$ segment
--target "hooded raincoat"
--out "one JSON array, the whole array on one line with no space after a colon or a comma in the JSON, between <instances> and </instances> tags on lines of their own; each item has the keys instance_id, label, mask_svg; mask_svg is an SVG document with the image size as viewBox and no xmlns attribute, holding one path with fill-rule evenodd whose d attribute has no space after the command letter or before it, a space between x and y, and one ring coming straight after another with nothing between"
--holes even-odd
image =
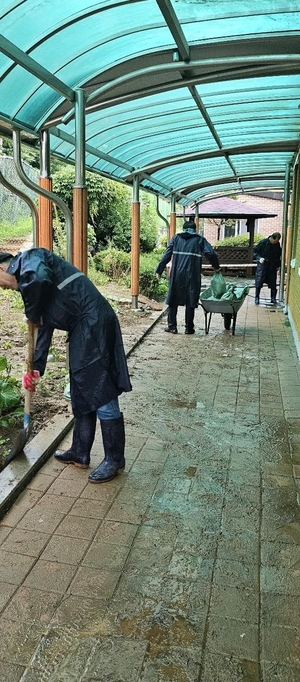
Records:
<instances>
[{"instance_id":1,"label":"hooded raincoat","mask_svg":"<svg viewBox=\"0 0 300 682\"><path fill-rule=\"evenodd\" d=\"M48 352L54 329L64 330L68 332L71 399L74 415L79 416L96 410L117 397L123 392L131 391L131 387L121 332L118 320L111 306L89 279L71 264L44 248L34 248L18 254L12 259L7 271L16 277L25 308L26 317L34 323L40 323L35 353L34 368L43 374L46 366Z\"/></svg>"},{"instance_id":2,"label":"hooded raincoat","mask_svg":"<svg viewBox=\"0 0 300 682\"><path fill-rule=\"evenodd\" d=\"M254 256L257 261L257 266L255 280L256 288L261 288L265 282L270 289L276 289L277 270L280 266L281 262L281 247L279 243L272 244L268 237L260 241L255 247L253 252ZM262 263L259 262L260 258L264 258L266 260Z\"/></svg>"},{"instance_id":3,"label":"hooded raincoat","mask_svg":"<svg viewBox=\"0 0 300 682\"><path fill-rule=\"evenodd\" d=\"M201 284L201 275L202 255L204 254L214 268L219 269L219 263L217 255L212 247L207 240L200 235L192 228L187 228L181 233L176 234L169 243L156 269L156 273L161 275L168 262L172 259L172 266L170 275L168 295L166 301L169 306L188 305L192 308L198 307Z\"/></svg>"}]
</instances>

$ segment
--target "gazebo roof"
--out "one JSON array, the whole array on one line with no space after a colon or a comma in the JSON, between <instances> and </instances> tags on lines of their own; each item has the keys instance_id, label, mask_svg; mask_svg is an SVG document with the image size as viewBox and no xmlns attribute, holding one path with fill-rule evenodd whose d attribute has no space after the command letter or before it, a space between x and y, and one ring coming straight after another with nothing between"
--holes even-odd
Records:
<instances>
[{"instance_id":1,"label":"gazebo roof","mask_svg":"<svg viewBox=\"0 0 300 682\"><path fill-rule=\"evenodd\" d=\"M229 218L246 219L250 217L255 218L267 218L276 217L277 214L264 211L250 205L237 200L232 199L228 197L221 197L209 200L202 203L199 207L199 217L214 218ZM188 217L195 214L195 209L189 208L185 208L185 216ZM176 217L183 217L183 212L176 213Z\"/></svg>"}]
</instances>

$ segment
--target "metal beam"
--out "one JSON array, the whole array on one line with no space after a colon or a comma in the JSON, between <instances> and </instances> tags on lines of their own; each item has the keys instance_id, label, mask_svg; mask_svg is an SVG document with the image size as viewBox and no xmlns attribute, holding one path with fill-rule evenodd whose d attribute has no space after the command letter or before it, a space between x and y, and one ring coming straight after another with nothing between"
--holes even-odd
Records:
<instances>
[{"instance_id":1,"label":"metal beam","mask_svg":"<svg viewBox=\"0 0 300 682\"><path fill-rule=\"evenodd\" d=\"M73 102L75 98L73 90L67 86L64 82L59 79L20 49L13 43L0 34L0 51L33 75L47 85L52 88L65 98Z\"/></svg>"},{"instance_id":2,"label":"metal beam","mask_svg":"<svg viewBox=\"0 0 300 682\"><path fill-rule=\"evenodd\" d=\"M131 179L137 174L134 168L125 163L120 161L116 158L100 151L96 147L86 144L86 152L106 161L111 164L124 169L130 171L129 180L120 179L120 182L131 182ZM50 133L56 137L71 144L75 151L75 137L65 132L58 128L54 127L49 129ZM150 176L146 173L141 173L139 178L146 183L148 182L164 190L168 193L171 193L172 189L170 186ZM61 158L59 154L52 150L52 153L58 157ZM182 193L181 197L186 200L189 199ZM150 188L150 191L154 192L154 188ZM98 171L103 176L105 173Z\"/></svg>"},{"instance_id":3,"label":"metal beam","mask_svg":"<svg viewBox=\"0 0 300 682\"><path fill-rule=\"evenodd\" d=\"M156 0L158 6L162 14L173 37L179 52L179 54L182 60L189 61L190 55L190 49L173 8L170 0Z\"/></svg>"},{"instance_id":4,"label":"metal beam","mask_svg":"<svg viewBox=\"0 0 300 682\"><path fill-rule=\"evenodd\" d=\"M227 155L228 156L239 154L243 155L250 154L282 151L295 153L298 146L298 141L294 140L279 141L279 140L275 142L270 142L252 145L246 145L239 147L224 147L223 149L219 149L202 152L196 152L183 154L173 157L168 157L158 161L155 161L149 165L139 168L134 172L151 174L169 166L178 165L186 163L189 161L194 161L217 158ZM127 176L126 180L130 180L130 176Z\"/></svg>"},{"instance_id":5,"label":"metal beam","mask_svg":"<svg viewBox=\"0 0 300 682\"><path fill-rule=\"evenodd\" d=\"M134 173L134 167L121 161L110 155L102 152L92 145L86 144L86 152L95 156L107 162ZM75 137L56 127L52 127L49 129L51 134L60 139L71 144L75 149Z\"/></svg>"}]
</instances>

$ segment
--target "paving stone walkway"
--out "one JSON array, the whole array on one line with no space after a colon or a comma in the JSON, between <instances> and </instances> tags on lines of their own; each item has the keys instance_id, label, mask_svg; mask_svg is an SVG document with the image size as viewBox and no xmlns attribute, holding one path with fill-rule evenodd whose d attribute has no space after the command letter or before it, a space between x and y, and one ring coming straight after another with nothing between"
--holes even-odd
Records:
<instances>
[{"instance_id":1,"label":"paving stone walkway","mask_svg":"<svg viewBox=\"0 0 300 682\"><path fill-rule=\"evenodd\" d=\"M0 523L0 682L300 682L300 513L298 503L300 472L300 386L299 365L287 319L281 308L256 307L250 295L238 313L236 336L224 330L221 315L213 315L210 332L205 337L203 311L197 310L195 336L184 336L182 309L178 336L165 334L162 318L128 359L134 391L120 399L127 429L126 472L104 486L87 483L87 472L59 464L51 457ZM93 447L93 467L101 460L100 432ZM69 446L70 434L62 445Z\"/></svg>"}]
</instances>

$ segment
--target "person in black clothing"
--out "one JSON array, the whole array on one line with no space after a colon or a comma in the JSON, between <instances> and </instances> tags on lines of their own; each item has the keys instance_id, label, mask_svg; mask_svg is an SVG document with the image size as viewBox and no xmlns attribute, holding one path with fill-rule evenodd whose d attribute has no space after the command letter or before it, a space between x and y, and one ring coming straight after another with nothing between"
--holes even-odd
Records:
<instances>
[{"instance_id":1,"label":"person in black clothing","mask_svg":"<svg viewBox=\"0 0 300 682\"><path fill-rule=\"evenodd\" d=\"M124 420L119 408L118 397L121 393L131 391L131 386L119 323L114 310L89 279L71 264L45 248L35 248L19 253L14 257L10 254L0 252L0 287L18 290L22 296L26 317L38 327L38 333L34 359L34 373L26 372L23 377L23 387L34 392L36 380L44 373L54 328L68 331L69 352L70 389L72 408L75 417L72 446L67 452L58 451L54 454L59 461L87 469L90 462L90 454L95 434L97 415L100 420L105 458L89 476L89 482L98 483L110 480L125 467L124 451L125 445Z\"/></svg>"},{"instance_id":2,"label":"person in black clothing","mask_svg":"<svg viewBox=\"0 0 300 682\"><path fill-rule=\"evenodd\" d=\"M259 304L260 294L261 288L265 282L271 290L271 303L276 305L276 300L277 290L276 285L277 275L277 271L281 264L281 251L280 240L281 236L279 232L275 232L259 242L254 249L254 257L257 261L257 266L255 280L255 305Z\"/></svg>"},{"instance_id":3,"label":"person in black clothing","mask_svg":"<svg viewBox=\"0 0 300 682\"><path fill-rule=\"evenodd\" d=\"M219 262L217 254L207 240L196 232L196 226L194 220L189 220L184 223L183 228L183 232L176 234L170 241L156 269L156 275L159 279L167 263L172 259L172 263L169 282L169 289L167 298L168 310L168 324L164 331L177 334L177 316L178 306L185 306L185 334L194 334L194 318L195 310L198 306L201 286L201 269L202 257L203 253L217 272L219 269Z\"/></svg>"}]
</instances>

